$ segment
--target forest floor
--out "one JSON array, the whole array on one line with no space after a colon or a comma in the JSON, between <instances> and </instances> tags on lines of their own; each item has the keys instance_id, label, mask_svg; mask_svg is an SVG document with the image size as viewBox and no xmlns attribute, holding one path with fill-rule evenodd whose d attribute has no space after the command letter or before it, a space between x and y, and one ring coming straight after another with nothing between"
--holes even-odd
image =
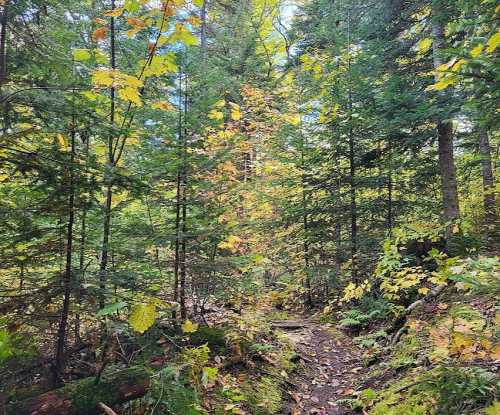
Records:
<instances>
[{"instance_id":1,"label":"forest floor","mask_svg":"<svg viewBox=\"0 0 500 415\"><path fill-rule=\"evenodd\" d=\"M301 359L301 365L292 380L293 387L289 391L289 399L282 413L284 415L303 415L307 414L326 415L349 415L353 412L337 402L349 397L359 383L361 371L366 370L362 365L362 352L352 341L350 337L339 331L332 324L318 322L306 317L300 320L300 316L296 321L301 327L286 330L288 336L295 346L296 351Z\"/></svg>"}]
</instances>

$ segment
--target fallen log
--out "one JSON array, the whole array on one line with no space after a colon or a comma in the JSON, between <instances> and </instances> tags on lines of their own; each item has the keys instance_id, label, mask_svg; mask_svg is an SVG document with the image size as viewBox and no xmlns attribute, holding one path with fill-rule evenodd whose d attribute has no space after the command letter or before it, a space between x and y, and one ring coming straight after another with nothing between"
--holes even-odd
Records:
<instances>
[{"instance_id":1,"label":"fallen log","mask_svg":"<svg viewBox=\"0 0 500 415\"><path fill-rule=\"evenodd\" d=\"M148 391L150 384L150 378L145 368L139 367L132 367L119 370L107 371L102 375L98 384L95 377L91 377L69 383L63 387L23 401L10 403L7 408L7 415L99 415L103 409L101 402L110 407L144 396Z\"/></svg>"},{"instance_id":2,"label":"fallen log","mask_svg":"<svg viewBox=\"0 0 500 415\"><path fill-rule=\"evenodd\" d=\"M387 331L389 333L395 333L391 340L391 344L394 344L398 342L406 329L405 325L408 315L414 310L422 305L438 296L447 286L446 284L442 284L435 287L429 291L427 295L409 305L399 317L395 321L392 325Z\"/></svg>"}]
</instances>

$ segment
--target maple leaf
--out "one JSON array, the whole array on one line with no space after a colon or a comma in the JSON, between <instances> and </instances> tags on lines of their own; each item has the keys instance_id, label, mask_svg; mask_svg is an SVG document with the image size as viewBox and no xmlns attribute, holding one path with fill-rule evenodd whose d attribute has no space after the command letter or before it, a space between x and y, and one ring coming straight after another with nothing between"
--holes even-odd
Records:
<instances>
[{"instance_id":1,"label":"maple leaf","mask_svg":"<svg viewBox=\"0 0 500 415\"><path fill-rule=\"evenodd\" d=\"M94 42L97 42L106 39L108 32L108 28L104 27L102 27L97 29L92 33L91 37Z\"/></svg>"},{"instance_id":2,"label":"maple leaf","mask_svg":"<svg viewBox=\"0 0 500 415\"><path fill-rule=\"evenodd\" d=\"M118 96L122 99L126 101L129 101L138 106L142 106L142 101L141 101L139 93L137 89L132 87L127 87L123 88L118 91Z\"/></svg>"}]
</instances>

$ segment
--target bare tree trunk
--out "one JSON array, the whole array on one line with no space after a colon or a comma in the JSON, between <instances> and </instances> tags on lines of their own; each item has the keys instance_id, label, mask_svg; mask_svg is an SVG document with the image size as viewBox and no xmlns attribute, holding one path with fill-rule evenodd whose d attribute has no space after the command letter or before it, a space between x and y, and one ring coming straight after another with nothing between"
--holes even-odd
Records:
<instances>
[{"instance_id":1,"label":"bare tree trunk","mask_svg":"<svg viewBox=\"0 0 500 415\"><path fill-rule=\"evenodd\" d=\"M3 4L2 13L0 20L1 25L0 34L0 88L5 83L7 76L7 52L6 48L7 42L7 28L8 20L9 4L10 0L5 0L5 3Z\"/></svg>"},{"instance_id":2,"label":"bare tree trunk","mask_svg":"<svg viewBox=\"0 0 500 415\"><path fill-rule=\"evenodd\" d=\"M180 303L181 319L185 320L187 316L186 305L186 283L187 269L186 256L187 242L186 238L187 228L187 176L188 172L187 165L187 149L188 141L187 143L188 135L187 122L188 100L188 81L187 74L185 74L184 93L184 125L183 148L182 177L182 211L181 244L180 267Z\"/></svg>"},{"instance_id":3,"label":"bare tree trunk","mask_svg":"<svg viewBox=\"0 0 500 415\"><path fill-rule=\"evenodd\" d=\"M74 204L75 196L74 173L74 169L73 165L75 157L75 127L73 122L70 133L71 141L71 147L69 173L69 191L68 214L66 253L66 262L63 282L64 288L64 292L63 307L61 312L61 316L58 329L58 333L56 345L55 368L57 374L61 374L65 366L65 353L67 326L70 305L72 278L72 253L73 235L74 217L75 213Z\"/></svg>"},{"instance_id":4,"label":"bare tree trunk","mask_svg":"<svg viewBox=\"0 0 500 415\"><path fill-rule=\"evenodd\" d=\"M302 204L303 228L304 233L303 244L304 263L305 271L305 302L308 307L312 307L313 304L311 282L310 267L310 259L308 233L309 228L307 196L306 189L306 180L305 171L306 167L305 162L305 149L306 143L302 131L300 131L301 143L301 170Z\"/></svg>"},{"instance_id":5,"label":"bare tree trunk","mask_svg":"<svg viewBox=\"0 0 500 415\"><path fill-rule=\"evenodd\" d=\"M443 218L446 223L451 223L459 218L459 205L457 185L453 148L453 126L451 121L439 120L437 124L438 146L439 163L441 179L442 200L443 206ZM432 5L432 25L433 47L433 54L434 68L436 69L443 64L442 51L446 46L442 19L443 13L439 1L433 0ZM451 235L451 227L448 225L447 238Z\"/></svg>"},{"instance_id":6,"label":"bare tree trunk","mask_svg":"<svg viewBox=\"0 0 500 415\"><path fill-rule=\"evenodd\" d=\"M2 12L0 19L1 26L0 33L0 99L2 96L2 88L7 79L7 28L9 16L9 4L10 0L5 0L5 4L4 2ZM6 100L3 104L1 109L2 113L2 123L1 128L3 133L5 133L9 127L8 110L9 103Z\"/></svg>"},{"instance_id":7,"label":"bare tree trunk","mask_svg":"<svg viewBox=\"0 0 500 415\"><path fill-rule=\"evenodd\" d=\"M392 231L394 226L393 207L393 176L392 153L392 139L389 135L388 140L389 162L387 177L387 225L389 232L389 237L393 236L392 235Z\"/></svg>"},{"instance_id":8,"label":"bare tree trunk","mask_svg":"<svg viewBox=\"0 0 500 415\"><path fill-rule=\"evenodd\" d=\"M200 39L200 43L203 57L205 58L207 53L207 22L208 4L208 0L204 0L201 10L201 22Z\"/></svg>"},{"instance_id":9,"label":"bare tree trunk","mask_svg":"<svg viewBox=\"0 0 500 415\"><path fill-rule=\"evenodd\" d=\"M497 225L498 227L495 200L495 184L491 158L491 150L489 140L488 131L484 128L479 128L479 150L481 157L481 171L483 184L485 217L484 224L485 224L486 232L487 246L491 248L496 245Z\"/></svg>"},{"instance_id":10,"label":"bare tree trunk","mask_svg":"<svg viewBox=\"0 0 500 415\"><path fill-rule=\"evenodd\" d=\"M82 283L84 279L85 275L85 263L84 265L85 258L86 232L86 223L87 213L88 207L86 202L84 202L82 207L81 230L79 249L79 259L78 280L77 285L75 291L75 295L76 303L79 304L81 303L82 293ZM74 328L75 334L75 340L76 344L81 344L80 325L80 314L78 311L75 316L75 324ZM90 137L85 137L85 148L84 152L85 162L87 161L89 153Z\"/></svg>"},{"instance_id":11,"label":"bare tree trunk","mask_svg":"<svg viewBox=\"0 0 500 415\"><path fill-rule=\"evenodd\" d=\"M349 128L348 135L349 157L350 208L351 226L351 276L353 281L357 283L358 277L358 271L357 260L358 252L357 229L357 211L356 188L356 181L355 150L353 130L353 119L352 115L353 111L352 83L351 74L351 58L350 54L351 32L350 9L348 8L347 22L348 26L347 28L348 46L348 111L348 124Z\"/></svg>"},{"instance_id":12,"label":"bare tree trunk","mask_svg":"<svg viewBox=\"0 0 500 415\"><path fill-rule=\"evenodd\" d=\"M175 231L175 246L174 269L173 298L174 302L179 302L179 281L180 259L180 251L181 213L182 189L182 172L180 166L177 167L176 190L176 208ZM182 140L183 131L182 124L183 119L182 98L182 74L180 66L179 68L178 78L179 80L179 88L178 92L179 100L178 125L177 158L181 156ZM175 319L177 315L175 309L172 313L172 317Z\"/></svg>"},{"instance_id":13,"label":"bare tree trunk","mask_svg":"<svg viewBox=\"0 0 500 415\"><path fill-rule=\"evenodd\" d=\"M106 301L106 287L109 243L111 223L112 195L113 178L111 177L115 162L113 154L114 137L112 131L108 139L108 159L107 168L110 170L105 173L107 183L106 194L106 198L104 208L104 219L102 245L99 272L99 307L104 308ZM111 16L110 29L110 47L111 69L116 69L115 29L115 18ZM112 130L114 128L115 118L115 87L110 87L110 124ZM111 9L115 10L115 0L111 0Z\"/></svg>"}]
</instances>

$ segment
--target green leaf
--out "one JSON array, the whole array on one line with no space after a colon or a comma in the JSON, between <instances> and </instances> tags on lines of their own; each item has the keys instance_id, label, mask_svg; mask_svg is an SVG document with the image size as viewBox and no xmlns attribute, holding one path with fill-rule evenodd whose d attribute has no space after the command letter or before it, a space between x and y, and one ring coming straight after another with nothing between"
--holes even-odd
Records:
<instances>
[{"instance_id":1,"label":"green leaf","mask_svg":"<svg viewBox=\"0 0 500 415\"><path fill-rule=\"evenodd\" d=\"M96 315L99 317L104 316L115 313L116 312L127 306L127 303L126 303L122 301L117 303L111 304L99 310Z\"/></svg>"},{"instance_id":2,"label":"green leaf","mask_svg":"<svg viewBox=\"0 0 500 415\"><path fill-rule=\"evenodd\" d=\"M201 6L202 8L205 0L193 0L193 4L196 6L201 8Z\"/></svg>"},{"instance_id":3,"label":"green leaf","mask_svg":"<svg viewBox=\"0 0 500 415\"><path fill-rule=\"evenodd\" d=\"M218 368L216 367L205 367L203 368L202 377L202 383L205 387L212 381L216 379L218 372Z\"/></svg>"},{"instance_id":4,"label":"green leaf","mask_svg":"<svg viewBox=\"0 0 500 415\"><path fill-rule=\"evenodd\" d=\"M129 318L129 323L134 330L142 334L154 324L157 315L155 303L149 303L147 304L137 304L132 308L132 312Z\"/></svg>"},{"instance_id":5,"label":"green leaf","mask_svg":"<svg viewBox=\"0 0 500 415\"><path fill-rule=\"evenodd\" d=\"M137 0L126 0L124 4L124 9L128 11L130 13L134 13L140 10L140 5Z\"/></svg>"},{"instance_id":6,"label":"green leaf","mask_svg":"<svg viewBox=\"0 0 500 415\"><path fill-rule=\"evenodd\" d=\"M73 52L73 59L76 61L86 61L90 59L91 57L90 51L87 49L74 49Z\"/></svg>"}]
</instances>

